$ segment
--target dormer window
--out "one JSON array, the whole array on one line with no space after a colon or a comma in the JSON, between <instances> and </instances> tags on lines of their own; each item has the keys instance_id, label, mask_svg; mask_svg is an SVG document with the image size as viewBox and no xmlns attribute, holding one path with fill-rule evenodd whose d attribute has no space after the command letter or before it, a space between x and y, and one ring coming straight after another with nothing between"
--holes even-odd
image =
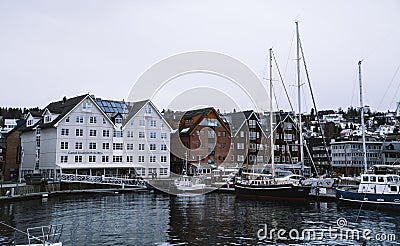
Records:
<instances>
[{"instance_id":1,"label":"dormer window","mask_svg":"<svg viewBox=\"0 0 400 246\"><path fill-rule=\"evenodd\" d=\"M33 120L29 120L28 119L27 124L28 127L33 125Z\"/></svg>"},{"instance_id":2,"label":"dormer window","mask_svg":"<svg viewBox=\"0 0 400 246\"><path fill-rule=\"evenodd\" d=\"M115 123L118 124L122 124L122 118L121 117L117 117L115 120Z\"/></svg>"},{"instance_id":3,"label":"dormer window","mask_svg":"<svg viewBox=\"0 0 400 246\"><path fill-rule=\"evenodd\" d=\"M46 123L51 122L51 116L50 115L46 115L44 120L45 122Z\"/></svg>"}]
</instances>

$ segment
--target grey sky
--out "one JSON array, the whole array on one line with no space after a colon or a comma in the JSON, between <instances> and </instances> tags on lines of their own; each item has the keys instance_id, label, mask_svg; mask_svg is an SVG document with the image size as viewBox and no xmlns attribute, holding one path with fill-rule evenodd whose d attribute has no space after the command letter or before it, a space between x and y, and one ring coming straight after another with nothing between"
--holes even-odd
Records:
<instances>
[{"instance_id":1,"label":"grey sky","mask_svg":"<svg viewBox=\"0 0 400 246\"><path fill-rule=\"evenodd\" d=\"M357 76L357 60L364 59L363 74L365 101L374 110L394 110L396 100L400 100L400 72L394 76L400 65L400 14L400 2L383 0L337 1L189 1L154 0L138 1L23 1L0 0L0 81L1 85L0 106L43 107L52 101L89 92L99 97L119 100L126 99L134 83L143 72L158 61L178 53L195 50L206 50L220 52L231 56L246 64L261 78L264 74L269 48L273 47L294 103L296 102L295 91L295 19L300 20L300 33L315 95L319 109L337 108L358 105ZM203 83L217 83L221 78L202 76L196 78L192 76L182 77L164 93L169 98L174 98L174 93L186 86L190 88ZM276 89L280 108L289 109L281 90ZM309 111L311 104L308 91L304 91L305 103L303 111ZM155 105L163 109L162 99Z\"/></svg>"}]
</instances>

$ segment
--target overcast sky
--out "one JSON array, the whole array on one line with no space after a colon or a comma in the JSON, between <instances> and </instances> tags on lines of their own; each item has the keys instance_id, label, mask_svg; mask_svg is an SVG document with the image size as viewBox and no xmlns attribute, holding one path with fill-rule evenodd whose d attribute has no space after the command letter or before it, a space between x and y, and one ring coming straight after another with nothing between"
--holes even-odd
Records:
<instances>
[{"instance_id":1,"label":"overcast sky","mask_svg":"<svg viewBox=\"0 0 400 246\"><path fill-rule=\"evenodd\" d=\"M161 60L179 53L196 50L216 51L231 56L247 65L261 79L270 75L265 72L268 58L268 48L273 48L292 100L296 104L295 47L295 20L299 19L300 33L318 109L335 109L358 105L357 61L363 59L363 75L365 102L373 110L386 111L395 109L395 102L400 100L400 64L400 1L395 0L325 1L245 1L219 0L201 1L144 0L140 1L70 1L22 1L0 0L0 81L1 85L0 106L43 107L52 101L59 100L64 96L70 97L90 92L98 97L119 100L126 99L136 80L151 66ZM170 101L183 90L189 90L197 86L224 80L214 75L188 76L179 77L155 99L156 107L167 108L166 99ZM279 109L288 109L288 105L278 81L274 81ZM303 90L305 102L301 110L309 112L311 106L308 90ZM229 111L231 106L220 104L202 96L203 102L197 102L205 105L214 104ZM236 103L241 104L241 98L233 98ZM306 83L303 70L302 82ZM240 105L244 109L249 105ZM225 91L229 91L228 83Z\"/></svg>"}]
</instances>

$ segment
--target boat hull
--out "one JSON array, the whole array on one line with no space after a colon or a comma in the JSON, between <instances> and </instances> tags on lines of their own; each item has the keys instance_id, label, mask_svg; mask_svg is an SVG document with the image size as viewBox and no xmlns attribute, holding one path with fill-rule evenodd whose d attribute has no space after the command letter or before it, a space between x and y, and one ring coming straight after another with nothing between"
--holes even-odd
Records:
<instances>
[{"instance_id":1,"label":"boat hull","mask_svg":"<svg viewBox=\"0 0 400 246\"><path fill-rule=\"evenodd\" d=\"M271 200L277 200L300 201L306 201L310 192L311 187L307 186L296 186L292 184L280 184L274 185L256 186L244 184L238 184L238 182L235 186L235 193L238 198L252 199Z\"/></svg>"},{"instance_id":2,"label":"boat hull","mask_svg":"<svg viewBox=\"0 0 400 246\"><path fill-rule=\"evenodd\" d=\"M348 191L341 189L336 189L336 196L339 201L344 203L376 209L382 209L395 210L400 211L400 194L386 194L364 193L359 193L356 191Z\"/></svg>"}]
</instances>

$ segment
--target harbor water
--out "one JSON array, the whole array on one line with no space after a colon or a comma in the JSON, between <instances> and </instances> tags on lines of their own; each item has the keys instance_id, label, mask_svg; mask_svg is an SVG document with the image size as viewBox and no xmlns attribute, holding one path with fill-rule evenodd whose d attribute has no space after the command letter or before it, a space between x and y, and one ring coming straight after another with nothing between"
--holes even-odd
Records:
<instances>
[{"instance_id":1,"label":"harbor water","mask_svg":"<svg viewBox=\"0 0 400 246\"><path fill-rule=\"evenodd\" d=\"M5 202L0 204L0 220L23 231L27 228L52 224L64 224L61 240L65 245L232 245L362 245L365 240L366 245L400 245L400 224L399 215L391 212L374 211L342 206L334 202L285 203L281 202L242 200L236 198L234 194L214 193L191 197L176 197L154 192L143 191L123 194L92 194L51 197L46 200L37 199L21 201ZM6 243L14 234L12 230L0 224L0 242ZM26 243L25 236L21 233L15 234L17 243ZM360 233L358 239L354 232Z\"/></svg>"}]
</instances>

